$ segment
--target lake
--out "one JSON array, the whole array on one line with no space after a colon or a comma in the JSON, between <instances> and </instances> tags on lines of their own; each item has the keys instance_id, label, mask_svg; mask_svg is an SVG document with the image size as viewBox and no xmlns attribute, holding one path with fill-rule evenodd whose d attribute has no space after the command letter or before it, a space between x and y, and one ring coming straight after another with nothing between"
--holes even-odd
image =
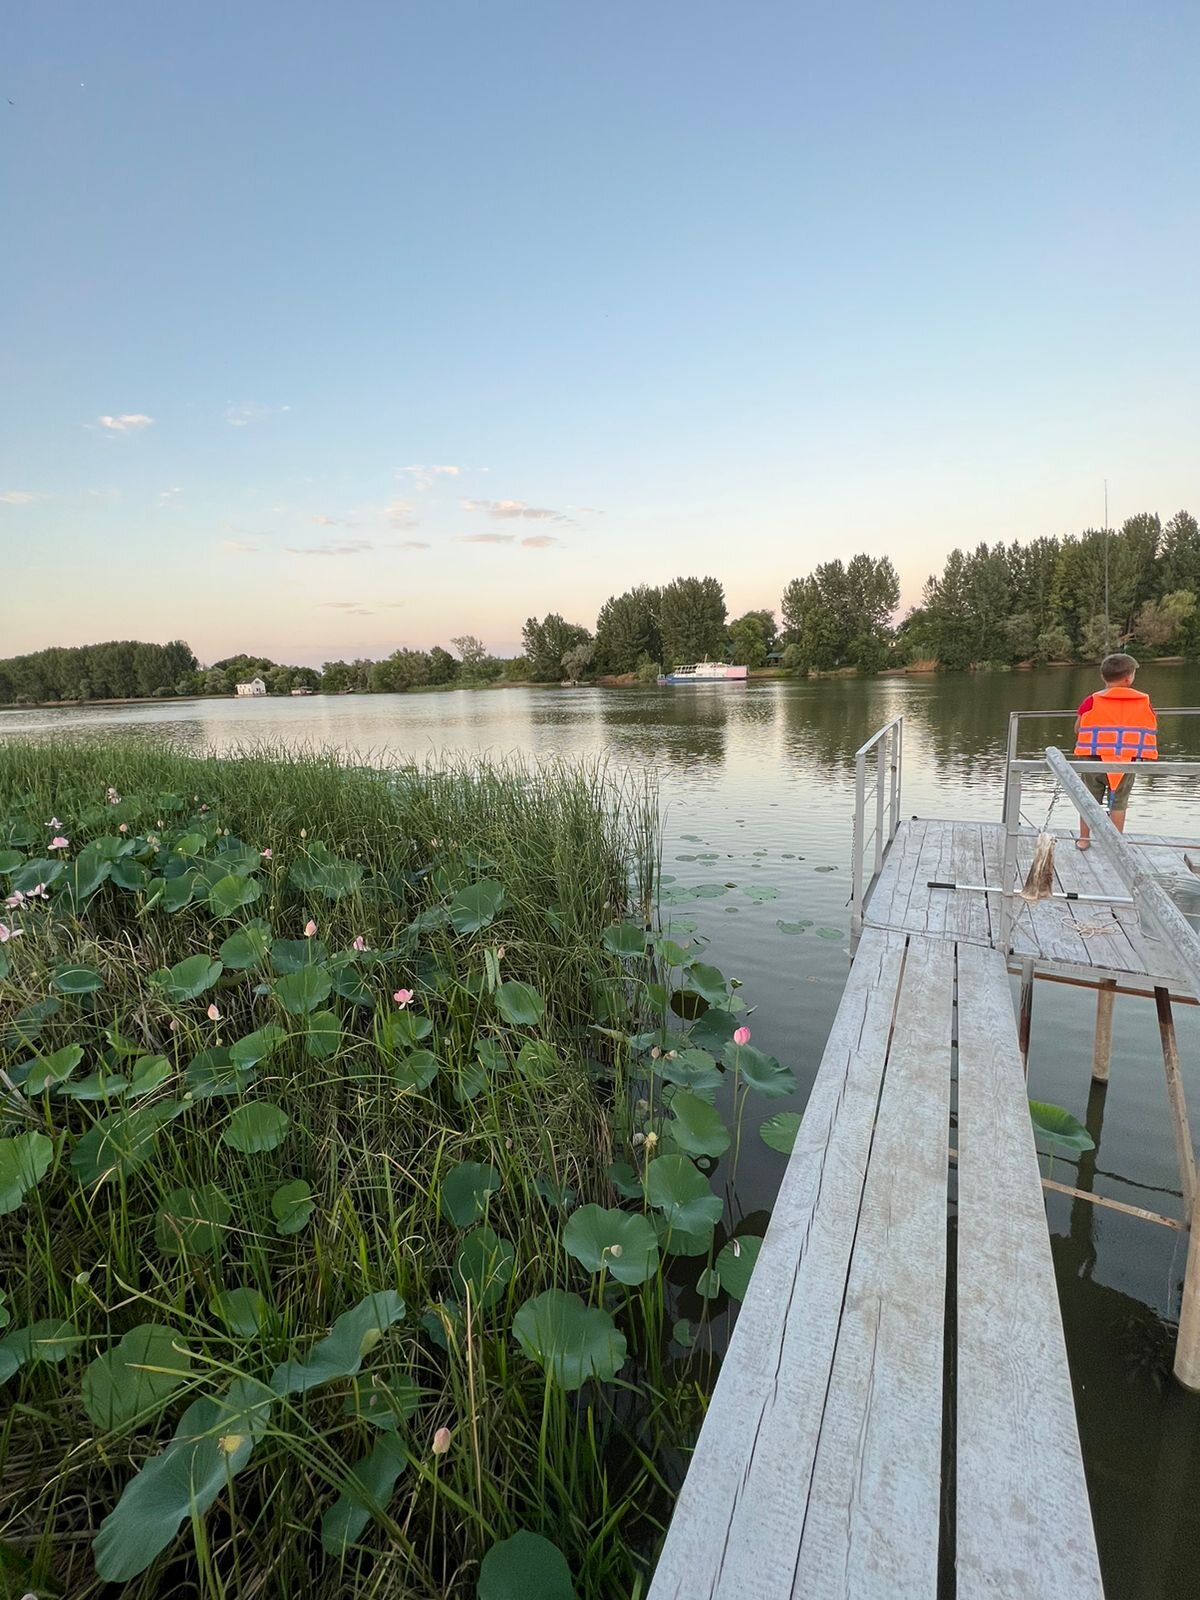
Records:
<instances>
[{"instance_id":1,"label":"lake","mask_svg":"<svg viewBox=\"0 0 1200 1600\"><path fill-rule=\"evenodd\" d=\"M854 750L881 724L901 712L906 719L902 815L1000 819L1007 717L1010 710L1073 707L1099 683L1093 668L966 676L828 680L667 689L505 690L388 696L211 701L0 713L0 736L79 732L169 739L199 752L262 742L335 746L382 765L451 751L607 760L657 779L664 818L664 871L679 885L730 884L722 895L672 908L710 941L713 963L743 980L755 1041L796 1070L803 1097L812 1082L847 971ZM1048 1210L1092 1499L1109 1595L1126 1600L1194 1597L1200 1546L1200 1400L1180 1392L1169 1375L1173 1339L1163 1320L1176 1314L1187 1238L1181 1234L1051 1194ZM1029 1094L1065 1106L1089 1125L1098 1146L1079 1171L1058 1156L1056 1176L1121 1200L1178 1215L1181 1207L1153 1002L1121 997L1116 1006L1111 1082L1105 1095L1089 1092L1094 995L1043 983L1036 989ZM1200 835L1189 779L1162 778L1134 789L1130 827ZM748 1137L731 1205L748 1219L765 1222L785 1161ZM1159 706L1200 705L1200 666L1146 668L1137 680ZM1200 1105L1200 1022L1194 1007L1176 1012L1185 1083L1193 1106ZM1200 756L1200 726L1167 719L1159 735L1164 754ZM1031 822L1043 823L1053 796L1049 782L1029 785L1024 811ZM1070 809L1059 799L1051 825L1070 826ZM1044 738L1067 742L1066 723Z\"/></svg>"}]
</instances>

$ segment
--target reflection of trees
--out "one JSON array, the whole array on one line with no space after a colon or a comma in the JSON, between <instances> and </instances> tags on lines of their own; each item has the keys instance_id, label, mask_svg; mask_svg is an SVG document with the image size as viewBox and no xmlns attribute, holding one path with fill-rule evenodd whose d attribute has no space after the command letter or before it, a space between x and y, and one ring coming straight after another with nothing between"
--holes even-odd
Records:
<instances>
[{"instance_id":1,"label":"reflection of trees","mask_svg":"<svg viewBox=\"0 0 1200 1600\"><path fill-rule=\"evenodd\" d=\"M731 702L746 693L737 687L716 686L648 691L610 691L599 703L599 720L615 756L634 758L659 768L688 770L699 764L724 763Z\"/></svg>"}]
</instances>

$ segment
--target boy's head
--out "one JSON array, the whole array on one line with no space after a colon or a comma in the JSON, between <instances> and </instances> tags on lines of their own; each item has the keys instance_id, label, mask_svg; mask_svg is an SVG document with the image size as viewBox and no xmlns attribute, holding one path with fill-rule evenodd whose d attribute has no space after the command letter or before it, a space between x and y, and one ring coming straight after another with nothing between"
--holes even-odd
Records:
<instances>
[{"instance_id":1,"label":"boy's head","mask_svg":"<svg viewBox=\"0 0 1200 1600\"><path fill-rule=\"evenodd\" d=\"M1110 654L1104 658L1100 664L1100 673L1106 685L1115 686L1131 684L1138 669L1138 662L1129 654L1119 652Z\"/></svg>"}]
</instances>

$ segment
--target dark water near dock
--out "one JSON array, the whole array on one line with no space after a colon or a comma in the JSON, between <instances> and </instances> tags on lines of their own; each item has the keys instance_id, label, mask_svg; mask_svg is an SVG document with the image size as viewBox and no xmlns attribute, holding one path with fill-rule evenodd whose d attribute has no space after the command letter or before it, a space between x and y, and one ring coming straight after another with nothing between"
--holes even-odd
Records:
<instances>
[{"instance_id":1,"label":"dark water near dock","mask_svg":"<svg viewBox=\"0 0 1200 1600\"><path fill-rule=\"evenodd\" d=\"M67 730L170 738L199 752L262 740L339 746L383 763L454 750L546 757L597 757L657 776L666 826L663 867L678 886L733 883L723 895L672 908L710 940L713 963L744 981L755 1041L795 1069L805 1095L815 1073L847 970L854 749L882 723L901 712L906 716L903 815L1000 819L1008 711L1073 706L1095 686L1095 672L1082 669L957 677L762 683L669 690L515 690L430 695L219 701L0 713L0 736ZM1180 1233L1051 1194L1049 1216L1088 1474L1108 1593L1117 1600L1183 1600L1200 1592L1200 1402L1182 1393L1170 1377L1173 1330L1187 1239ZM1079 1166L1057 1157L1054 1176L1132 1204L1179 1216L1180 1201L1153 1001L1121 997L1116 1006L1111 1081L1106 1093L1090 1089L1093 994L1044 983L1037 988L1030 1066L1030 1095L1064 1105L1089 1125L1098 1146ZM1200 836L1200 815L1188 779L1164 778L1135 787L1129 828ZM733 1209L744 1216L769 1211L785 1160L765 1148L747 1125ZM1145 669L1138 681L1159 706L1200 705L1200 667ZM1200 1014L1191 1006L1176 1011L1185 1086L1193 1110L1200 1105ZM1163 754L1200 756L1200 719L1163 722ZM1041 824L1052 798L1049 784L1027 788L1026 816ZM1071 726L1046 725L1045 742L1067 742ZM1051 824L1070 826L1070 810L1059 800Z\"/></svg>"}]
</instances>

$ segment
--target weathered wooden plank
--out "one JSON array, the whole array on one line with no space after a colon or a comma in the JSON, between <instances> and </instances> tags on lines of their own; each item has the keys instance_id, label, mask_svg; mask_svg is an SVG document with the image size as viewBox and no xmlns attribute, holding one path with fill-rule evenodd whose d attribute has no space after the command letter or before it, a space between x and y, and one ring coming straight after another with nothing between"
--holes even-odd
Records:
<instances>
[{"instance_id":1,"label":"weathered wooden plank","mask_svg":"<svg viewBox=\"0 0 1200 1600\"><path fill-rule=\"evenodd\" d=\"M795 1571L793 1594L832 1600L935 1596L937 1586L940 1516L944 1311L947 1234L947 1166L955 957L950 941L911 939L883 1085L841 1324Z\"/></svg>"},{"instance_id":2,"label":"weathered wooden plank","mask_svg":"<svg viewBox=\"0 0 1200 1600\"><path fill-rule=\"evenodd\" d=\"M958 1190L956 1558L958 1599L1095 1600L1103 1594L1082 1460L1035 1148L1027 1106L1007 973L1001 954L963 945L959 949Z\"/></svg>"},{"instance_id":3,"label":"weathered wooden plank","mask_svg":"<svg viewBox=\"0 0 1200 1600\"><path fill-rule=\"evenodd\" d=\"M650 1592L652 1600L789 1600L853 1247L886 1052L905 955L904 937L865 929L785 1175L753 1277L675 1511Z\"/></svg>"},{"instance_id":4,"label":"weathered wooden plank","mask_svg":"<svg viewBox=\"0 0 1200 1600\"><path fill-rule=\"evenodd\" d=\"M955 822L952 832L951 882L976 885L984 883L981 826L974 822ZM990 943L990 921L987 906L988 896L980 893L965 893L961 891L952 897L953 929L958 938L985 944Z\"/></svg>"},{"instance_id":5,"label":"weathered wooden plank","mask_svg":"<svg viewBox=\"0 0 1200 1600\"><path fill-rule=\"evenodd\" d=\"M916 867L916 857L926 824L922 819L901 822L881 873L867 901L865 909L865 922L870 925L887 927L893 925L897 904L901 910L906 905Z\"/></svg>"}]
</instances>

